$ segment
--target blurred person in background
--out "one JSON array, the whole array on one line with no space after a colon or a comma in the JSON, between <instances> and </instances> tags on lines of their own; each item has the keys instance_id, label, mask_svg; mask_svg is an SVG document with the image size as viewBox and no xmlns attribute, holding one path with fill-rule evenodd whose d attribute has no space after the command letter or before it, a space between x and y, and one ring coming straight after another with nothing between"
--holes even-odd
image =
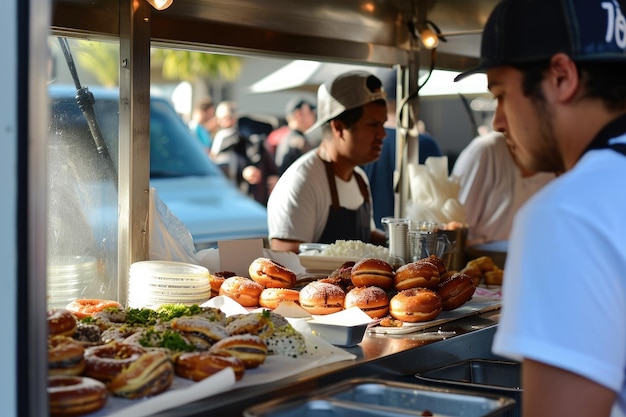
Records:
<instances>
[{"instance_id":1,"label":"blurred person in background","mask_svg":"<svg viewBox=\"0 0 626 417\"><path fill-rule=\"evenodd\" d=\"M266 205L269 196L278 178L278 170L274 163L273 159L265 147L266 134L250 132L242 134L239 123L245 123L251 125L259 124L249 118L243 118L239 116L236 101L224 101L219 103L216 109L216 118L220 128L217 132L211 150L211 157L230 179L239 187L242 192L251 196L261 204Z\"/></svg>"},{"instance_id":2,"label":"blurred person in background","mask_svg":"<svg viewBox=\"0 0 626 417\"><path fill-rule=\"evenodd\" d=\"M458 199L465 209L468 231L467 246L490 242L508 240L515 214L523 204L546 184L557 176L553 173L535 173L520 165L516 156L517 149L512 141L499 132L492 132L475 138L461 151L452 169L451 178L460 184Z\"/></svg>"},{"instance_id":3,"label":"blurred person in background","mask_svg":"<svg viewBox=\"0 0 626 417\"><path fill-rule=\"evenodd\" d=\"M373 213L376 226L382 228L381 219L385 217L393 217L395 212L394 173L396 166L396 128L397 124L396 105L397 73L395 69L390 69L379 73L387 96L388 115L385 126L386 136L380 158L374 162L367 164L362 167L369 179L373 200ZM435 139L424 131L418 135L419 145L418 163L422 164L429 156L442 156L441 150Z\"/></svg>"},{"instance_id":4,"label":"blurred person in background","mask_svg":"<svg viewBox=\"0 0 626 417\"><path fill-rule=\"evenodd\" d=\"M189 122L190 131L195 135L205 148L209 155L213 140L212 133L217 128L217 122L215 116L215 105L211 97L207 96L197 102L193 110L191 119Z\"/></svg>"},{"instance_id":5,"label":"blurred person in background","mask_svg":"<svg viewBox=\"0 0 626 417\"><path fill-rule=\"evenodd\" d=\"M299 97L295 97L287 102L285 110L285 118L287 122L288 130L282 137L275 150L275 162L279 170L281 176L289 166L299 157L313 148L310 142L304 134L316 121L315 105L303 98Z\"/></svg>"},{"instance_id":6,"label":"blurred person in background","mask_svg":"<svg viewBox=\"0 0 626 417\"><path fill-rule=\"evenodd\" d=\"M340 75L319 87L317 100L318 120L306 133L322 128L323 138L320 146L308 152L291 165L280 178L268 201L268 224L271 249L298 253L300 243L318 242L323 243L333 243L337 240L359 240L376 244L385 244L385 233L375 227L371 206L372 199L367 176L360 167L379 158L386 133L383 126L387 118L386 97L380 79L366 71L352 71Z\"/></svg>"},{"instance_id":7,"label":"blurred person in background","mask_svg":"<svg viewBox=\"0 0 626 417\"><path fill-rule=\"evenodd\" d=\"M521 361L522 412L524 417L613 417L626 415L626 235L624 179L626 168L626 48L623 1L587 0L504 0L496 5L483 30L479 67L461 74L457 80L478 71L486 71L489 90L498 101L492 126L513 142L517 161L529 171L563 173L536 193L517 211L509 241L502 291L502 309L492 346L493 353Z\"/></svg>"}]
</instances>

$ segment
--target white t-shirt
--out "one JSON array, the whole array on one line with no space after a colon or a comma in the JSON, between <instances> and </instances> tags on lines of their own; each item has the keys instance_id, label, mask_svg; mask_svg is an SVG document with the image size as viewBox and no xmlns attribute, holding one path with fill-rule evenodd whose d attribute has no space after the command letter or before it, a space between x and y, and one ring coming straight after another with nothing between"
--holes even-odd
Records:
<instances>
[{"instance_id":1,"label":"white t-shirt","mask_svg":"<svg viewBox=\"0 0 626 417\"><path fill-rule=\"evenodd\" d=\"M267 207L268 217L269 239L276 238L294 240L304 242L317 242L321 236L325 228L332 201L325 165L313 149L302 156L294 162L280 178L270 195ZM350 181L346 182L335 176L340 206L353 210L359 208L364 201L354 174ZM360 167L356 167L354 172L358 172L369 187L369 183L366 175ZM374 225L372 216L371 224Z\"/></svg>"},{"instance_id":2,"label":"white t-shirt","mask_svg":"<svg viewBox=\"0 0 626 417\"><path fill-rule=\"evenodd\" d=\"M451 176L460 183L459 202L464 205L468 227L468 244L470 245L493 241L508 240L515 213L526 201L548 182L555 178L554 174L540 173L524 178L514 161L502 134L495 132L473 139L460 154L454 165Z\"/></svg>"},{"instance_id":3,"label":"white t-shirt","mask_svg":"<svg viewBox=\"0 0 626 417\"><path fill-rule=\"evenodd\" d=\"M618 393L617 411L623 413L626 408L626 220L626 156L609 149L588 151L573 169L544 187L520 209L514 222L505 269L502 314L494 340L493 353L520 360L525 357L579 374ZM619 140L626 142L626 135Z\"/></svg>"}]
</instances>

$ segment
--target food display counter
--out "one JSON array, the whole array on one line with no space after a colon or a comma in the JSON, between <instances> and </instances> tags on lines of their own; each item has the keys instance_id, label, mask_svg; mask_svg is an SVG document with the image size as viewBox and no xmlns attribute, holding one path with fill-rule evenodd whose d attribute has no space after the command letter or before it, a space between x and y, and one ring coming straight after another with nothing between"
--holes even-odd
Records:
<instances>
[{"instance_id":1,"label":"food display counter","mask_svg":"<svg viewBox=\"0 0 626 417\"><path fill-rule=\"evenodd\" d=\"M266 401L300 393L304 394L338 382L354 378L376 378L385 380L418 384L415 374L420 371L456 362L460 360L477 358L486 359L498 359L491 352L491 343L498 322L499 309L494 309L486 312L457 319L412 333L393 335L385 335L368 332L357 346L342 348L357 357L353 360L336 362L309 370L296 375L262 385L236 389L169 410L162 411L154 416L204 416L208 415L239 416L248 408Z\"/></svg>"}]
</instances>

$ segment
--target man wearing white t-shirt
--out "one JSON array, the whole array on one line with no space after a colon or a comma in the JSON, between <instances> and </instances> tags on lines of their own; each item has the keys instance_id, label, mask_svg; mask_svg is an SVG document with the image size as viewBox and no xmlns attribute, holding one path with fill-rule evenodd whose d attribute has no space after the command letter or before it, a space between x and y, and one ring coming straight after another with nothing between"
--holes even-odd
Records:
<instances>
[{"instance_id":1,"label":"man wearing white t-shirt","mask_svg":"<svg viewBox=\"0 0 626 417\"><path fill-rule=\"evenodd\" d=\"M351 71L319 86L317 99L318 121L306 133L322 128L323 139L319 147L308 152L293 163L279 179L268 201L268 224L271 249L298 253L300 243L306 242L333 243L337 240L357 240L379 244L385 244L385 233L374 226L371 204L372 199L367 177L360 166L379 158L386 133L383 126L387 118L386 97L379 79L366 71Z\"/></svg>"},{"instance_id":2,"label":"man wearing white t-shirt","mask_svg":"<svg viewBox=\"0 0 626 417\"><path fill-rule=\"evenodd\" d=\"M488 87L498 102L492 127L513 140L519 164L532 171L564 173L539 190L516 214L509 242L503 285L502 312L493 344L494 353L522 361L522 416L527 417L616 417L626 414L626 194L626 24L621 0L504 0L497 5L486 23L482 38L480 67L460 75L457 79L478 71L487 71Z\"/></svg>"}]
</instances>

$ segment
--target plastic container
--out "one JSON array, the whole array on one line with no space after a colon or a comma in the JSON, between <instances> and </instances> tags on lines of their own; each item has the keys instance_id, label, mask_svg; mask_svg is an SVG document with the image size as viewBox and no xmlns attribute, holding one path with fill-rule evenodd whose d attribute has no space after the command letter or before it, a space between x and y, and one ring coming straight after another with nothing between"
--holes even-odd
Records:
<instances>
[{"instance_id":1,"label":"plastic container","mask_svg":"<svg viewBox=\"0 0 626 417\"><path fill-rule=\"evenodd\" d=\"M478 359L469 359L418 373L415 377L422 383L433 384L440 386L477 390L481 392L508 396L516 400L517 406L506 414L507 417L514 417L521 416L521 396L523 392L521 385L521 366L519 362L509 361Z\"/></svg>"},{"instance_id":2,"label":"plastic container","mask_svg":"<svg viewBox=\"0 0 626 417\"><path fill-rule=\"evenodd\" d=\"M422 416L426 410L436 417L490 417L503 416L505 411L515 407L515 401L510 398L488 394L480 395L468 392L374 379L352 379L306 395L294 396L273 400L244 410L244 417L340 417L384 417Z\"/></svg>"},{"instance_id":3,"label":"plastic container","mask_svg":"<svg viewBox=\"0 0 626 417\"><path fill-rule=\"evenodd\" d=\"M311 320L306 322L314 333L329 343L336 346L345 347L355 346L361 342L367 329L368 323L349 326L337 324L322 323Z\"/></svg>"}]
</instances>

